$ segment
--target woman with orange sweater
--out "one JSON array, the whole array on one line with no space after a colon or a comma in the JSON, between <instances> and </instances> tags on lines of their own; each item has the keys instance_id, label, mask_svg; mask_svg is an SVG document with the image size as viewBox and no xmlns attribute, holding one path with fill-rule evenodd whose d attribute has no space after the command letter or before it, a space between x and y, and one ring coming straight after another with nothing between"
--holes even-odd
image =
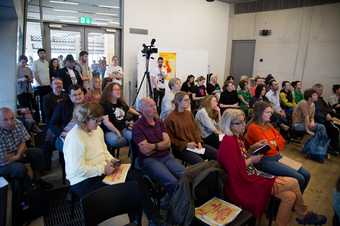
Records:
<instances>
[{"instance_id":1,"label":"woman with orange sweater","mask_svg":"<svg viewBox=\"0 0 340 226\"><path fill-rule=\"evenodd\" d=\"M267 152L263 158L256 166L263 171L271 174L277 176L285 176L292 177L297 179L299 183L301 191L303 192L307 186L310 179L310 174L307 170L302 167L298 170L296 170L278 161L282 158L280 152L285 148L285 140L275 128L270 124L270 120L273 113L273 110L270 103L264 102L259 102L255 104L254 111L254 115L253 119L248 126L246 135L246 139L249 145L251 145L260 141L264 144L268 144L271 149Z\"/></svg>"}]
</instances>

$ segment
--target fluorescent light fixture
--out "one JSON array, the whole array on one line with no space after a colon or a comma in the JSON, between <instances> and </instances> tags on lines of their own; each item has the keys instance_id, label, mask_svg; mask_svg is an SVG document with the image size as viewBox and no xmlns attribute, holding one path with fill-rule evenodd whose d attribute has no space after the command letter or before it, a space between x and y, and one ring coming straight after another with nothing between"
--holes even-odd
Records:
<instances>
[{"instance_id":1,"label":"fluorescent light fixture","mask_svg":"<svg viewBox=\"0 0 340 226\"><path fill-rule=\"evenodd\" d=\"M59 12L63 12L74 13L78 13L78 11L72 10L56 9L53 9L53 11Z\"/></svg>"},{"instance_id":2,"label":"fluorescent light fixture","mask_svg":"<svg viewBox=\"0 0 340 226\"><path fill-rule=\"evenodd\" d=\"M120 25L120 23L118 22L112 22L112 21L108 23L112 24L116 24Z\"/></svg>"},{"instance_id":3,"label":"fluorescent light fixture","mask_svg":"<svg viewBox=\"0 0 340 226\"><path fill-rule=\"evenodd\" d=\"M103 13L94 13L98 15L111 16L117 17L118 15L117 14Z\"/></svg>"},{"instance_id":4,"label":"fluorescent light fixture","mask_svg":"<svg viewBox=\"0 0 340 226\"><path fill-rule=\"evenodd\" d=\"M60 24L49 24L49 27L52 28L61 28L64 27Z\"/></svg>"},{"instance_id":5,"label":"fluorescent light fixture","mask_svg":"<svg viewBox=\"0 0 340 226\"><path fill-rule=\"evenodd\" d=\"M78 21L70 20L64 20L60 19L59 21L69 23L78 23Z\"/></svg>"},{"instance_id":6,"label":"fluorescent light fixture","mask_svg":"<svg viewBox=\"0 0 340 226\"><path fill-rule=\"evenodd\" d=\"M107 23L101 22L96 22L92 24L96 25L107 25Z\"/></svg>"},{"instance_id":7,"label":"fluorescent light fixture","mask_svg":"<svg viewBox=\"0 0 340 226\"><path fill-rule=\"evenodd\" d=\"M114 29L105 29L106 32L115 33L117 31Z\"/></svg>"},{"instance_id":8,"label":"fluorescent light fixture","mask_svg":"<svg viewBox=\"0 0 340 226\"><path fill-rule=\"evenodd\" d=\"M52 3L62 4L73 5L79 5L79 3L77 2L61 1L50 0L49 2Z\"/></svg>"},{"instance_id":9,"label":"fluorescent light fixture","mask_svg":"<svg viewBox=\"0 0 340 226\"><path fill-rule=\"evenodd\" d=\"M57 15L58 18L62 18L75 19L79 17L74 16L70 16L64 15L66 16L62 15Z\"/></svg>"},{"instance_id":10,"label":"fluorescent light fixture","mask_svg":"<svg viewBox=\"0 0 340 226\"><path fill-rule=\"evenodd\" d=\"M97 5L97 7L104 8L118 9L120 9L120 7L119 6L115 6L103 5Z\"/></svg>"}]
</instances>

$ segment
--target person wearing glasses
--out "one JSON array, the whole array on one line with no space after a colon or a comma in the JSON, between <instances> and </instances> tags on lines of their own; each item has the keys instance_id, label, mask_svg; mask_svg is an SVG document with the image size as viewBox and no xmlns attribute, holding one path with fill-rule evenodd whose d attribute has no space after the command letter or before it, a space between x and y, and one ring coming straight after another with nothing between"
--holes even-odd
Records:
<instances>
[{"instance_id":1,"label":"person wearing glasses","mask_svg":"<svg viewBox=\"0 0 340 226\"><path fill-rule=\"evenodd\" d=\"M224 113L221 120L221 129L225 135L219 147L217 159L228 175L224 188L224 192L229 201L249 211L259 220L264 212L272 195L281 200L276 217L276 225L281 226L291 225L290 220L293 210L297 216L296 220L298 224L304 224L321 225L326 223L327 219L326 217L307 210L299 185L296 179L291 177L273 176L266 174L256 169L253 165L262 160L263 155L249 155L243 136L245 129L245 114L241 110L235 109L227 109ZM262 145L262 142L256 142L248 149L254 149Z\"/></svg>"},{"instance_id":2,"label":"person wearing glasses","mask_svg":"<svg viewBox=\"0 0 340 226\"><path fill-rule=\"evenodd\" d=\"M280 152L284 150L285 146L285 140L278 131L274 128L270 122L273 111L272 105L268 102L260 101L255 104L254 109L254 116L247 129L246 138L248 143L251 145L257 142L261 142L269 145L271 149L267 152L262 160L258 162L257 167L265 172L278 176L287 176L292 177L298 180L302 193L306 188L310 179L310 174L307 170L302 167L298 170L296 170L284 164L279 161L282 157Z\"/></svg>"},{"instance_id":3,"label":"person wearing glasses","mask_svg":"<svg viewBox=\"0 0 340 226\"><path fill-rule=\"evenodd\" d=\"M66 177L70 183L72 192L80 198L104 186L116 186L114 185L107 185L101 181L105 176L113 174L115 170L119 167L119 164L115 164L120 161L114 158L109 152L105 143L103 130L98 126L102 123L104 111L101 105L96 103L86 103L76 107L73 116L73 120L76 124L68 133L65 140L63 149L65 162ZM157 225L158 218L157 211L153 206L143 181L142 177L132 170L129 170L125 183L123 184L127 186L127 192L129 186L138 186L138 187L142 201L143 208L149 220L149 226L153 226ZM139 219L142 212L138 213L129 213L130 221L133 221L140 225ZM112 203L116 202L112 199Z\"/></svg>"}]
</instances>

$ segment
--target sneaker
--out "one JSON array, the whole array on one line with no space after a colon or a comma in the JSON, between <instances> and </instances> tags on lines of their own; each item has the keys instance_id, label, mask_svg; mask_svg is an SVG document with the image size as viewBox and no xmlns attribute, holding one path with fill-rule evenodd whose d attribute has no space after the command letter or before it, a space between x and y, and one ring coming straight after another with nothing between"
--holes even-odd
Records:
<instances>
[{"instance_id":1,"label":"sneaker","mask_svg":"<svg viewBox=\"0 0 340 226\"><path fill-rule=\"evenodd\" d=\"M324 215L320 215L313 212L308 212L302 219L296 218L296 220L298 224L309 225L321 225L326 224L327 220L327 219Z\"/></svg>"}]
</instances>

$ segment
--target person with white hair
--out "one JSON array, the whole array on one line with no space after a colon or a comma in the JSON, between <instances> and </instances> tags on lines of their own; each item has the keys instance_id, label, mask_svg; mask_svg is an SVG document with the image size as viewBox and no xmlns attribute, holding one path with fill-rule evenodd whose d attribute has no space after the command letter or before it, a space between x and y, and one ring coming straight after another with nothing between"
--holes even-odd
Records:
<instances>
[{"instance_id":1,"label":"person with white hair","mask_svg":"<svg viewBox=\"0 0 340 226\"><path fill-rule=\"evenodd\" d=\"M170 196L176 189L179 179L184 173L185 168L174 158L170 152L170 146L171 144L169 136L162 121L158 119L158 115L155 101L153 99L145 97L140 100L139 105L139 110L142 114L142 117L135 122L132 132L133 141L138 147L138 153L137 162L148 175L157 180L165 187Z\"/></svg>"}]
</instances>

